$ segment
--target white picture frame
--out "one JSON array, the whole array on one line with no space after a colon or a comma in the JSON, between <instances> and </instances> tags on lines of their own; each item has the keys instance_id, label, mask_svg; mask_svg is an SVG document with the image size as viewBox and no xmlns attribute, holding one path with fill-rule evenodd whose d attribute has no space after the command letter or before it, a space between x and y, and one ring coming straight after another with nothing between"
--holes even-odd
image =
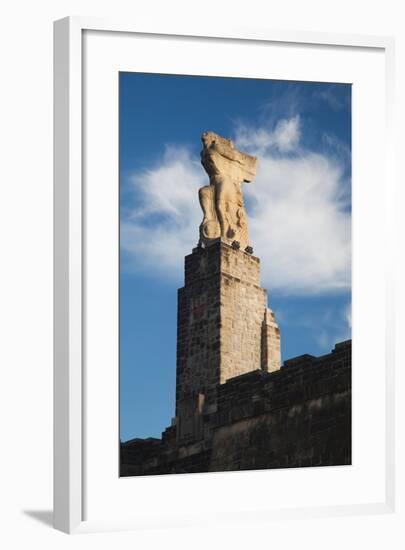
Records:
<instances>
[{"instance_id":1,"label":"white picture frame","mask_svg":"<svg viewBox=\"0 0 405 550\"><path fill-rule=\"evenodd\" d=\"M83 486L88 472L85 449L89 431L84 426L86 393L89 389L83 368L87 334L85 324L84 283L84 267L88 248L84 244L84 218L87 206L84 200L83 177L87 154L83 149L83 89L87 67L84 63L83 41L84 33L109 32L144 37L174 37L178 40L194 37L202 41L223 40L233 44L241 42L263 44L270 43L302 47L310 45L338 50L342 47L353 51L378 50L384 58L385 119L384 192L387 210L387 222L383 229L387 244L392 243L393 223L388 213L393 211L394 180L393 171L393 110L394 46L393 39L385 37L288 32L262 29L218 29L182 28L180 22L177 28L137 28L137 24L78 17L71 17L55 22L54 47L54 114L55 134L54 157L54 311L55 326L54 333L54 527L68 533L110 529L133 528L160 523L173 525L172 517L154 519L152 509L138 521L134 510L134 518L110 518L100 515L98 519L87 519L84 514L88 496ZM394 344L392 339L394 318L392 271L393 254L389 244L385 254L388 267L385 274L386 299L384 303L386 324L384 377L385 388L384 425L385 437L384 460L384 497L377 501L360 500L349 504L337 502L333 505L285 508L267 510L264 505L259 504L255 514L248 512L244 517L264 519L270 514L276 517L293 517L392 512L395 508L394 421ZM208 513L202 518L184 516L178 524L185 525L214 520ZM170 480L170 488L183 481L179 481ZM150 483L164 483L155 479ZM235 507L233 516L239 517Z\"/></svg>"}]
</instances>

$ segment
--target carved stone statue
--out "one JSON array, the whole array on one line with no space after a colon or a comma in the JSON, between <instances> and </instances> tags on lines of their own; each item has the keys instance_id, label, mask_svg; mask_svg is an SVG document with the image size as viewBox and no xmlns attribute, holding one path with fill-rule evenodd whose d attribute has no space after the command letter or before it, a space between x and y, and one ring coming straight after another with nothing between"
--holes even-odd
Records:
<instances>
[{"instance_id":1,"label":"carved stone statue","mask_svg":"<svg viewBox=\"0 0 405 550\"><path fill-rule=\"evenodd\" d=\"M250 247L246 214L241 186L242 182L251 182L256 174L257 158L236 150L232 141L224 138L212 132L207 132L202 135L203 149L201 153L201 162L209 177L210 184L199 189L199 198L204 217L200 227L200 245L205 247L220 239L230 244L234 244L249 252L253 251Z\"/></svg>"}]
</instances>

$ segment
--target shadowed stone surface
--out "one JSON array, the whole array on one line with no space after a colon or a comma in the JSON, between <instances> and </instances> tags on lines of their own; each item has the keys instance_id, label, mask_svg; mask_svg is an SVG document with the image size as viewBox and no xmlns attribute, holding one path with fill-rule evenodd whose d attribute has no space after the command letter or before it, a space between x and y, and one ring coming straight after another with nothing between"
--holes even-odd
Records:
<instances>
[{"instance_id":1,"label":"shadowed stone surface","mask_svg":"<svg viewBox=\"0 0 405 550\"><path fill-rule=\"evenodd\" d=\"M351 465L351 340L336 345L332 353L319 357L305 355L286 361L280 370L273 372L258 370L236 377L218 386L217 411L201 415L201 423L208 426L210 436L203 440L178 443L175 426L166 429L161 439L134 440L121 444L121 476L214 471L340 465Z\"/></svg>"}]
</instances>

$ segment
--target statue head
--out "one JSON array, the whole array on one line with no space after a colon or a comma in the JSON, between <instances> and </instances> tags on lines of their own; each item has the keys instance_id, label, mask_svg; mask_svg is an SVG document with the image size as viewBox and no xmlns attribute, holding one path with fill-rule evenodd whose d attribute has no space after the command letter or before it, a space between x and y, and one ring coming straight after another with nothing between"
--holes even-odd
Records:
<instances>
[{"instance_id":1,"label":"statue head","mask_svg":"<svg viewBox=\"0 0 405 550\"><path fill-rule=\"evenodd\" d=\"M235 148L233 141L222 137L211 131L207 131L202 134L201 139L203 144L203 148L201 152L201 162L210 177L216 175L227 172L228 176L232 172L234 179L240 182L251 182L254 178L256 174L256 167L257 161L256 157L250 155L242 152Z\"/></svg>"},{"instance_id":2,"label":"statue head","mask_svg":"<svg viewBox=\"0 0 405 550\"><path fill-rule=\"evenodd\" d=\"M224 145L233 149L234 147L232 140L226 139L211 131L207 131L202 134L201 139L205 150L215 146L217 144Z\"/></svg>"}]
</instances>

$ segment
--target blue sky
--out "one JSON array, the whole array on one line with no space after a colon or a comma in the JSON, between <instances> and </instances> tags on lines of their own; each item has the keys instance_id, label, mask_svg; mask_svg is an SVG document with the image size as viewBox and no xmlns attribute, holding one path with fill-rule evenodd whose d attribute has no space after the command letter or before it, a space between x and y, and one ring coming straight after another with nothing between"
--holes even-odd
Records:
<instances>
[{"instance_id":1,"label":"blue sky","mask_svg":"<svg viewBox=\"0 0 405 550\"><path fill-rule=\"evenodd\" d=\"M120 80L120 365L120 432L122 440L138 437L159 436L174 414L175 392L177 289L183 285L183 261L198 241L198 226L202 218L197 195L198 187L207 184L207 177L200 164L201 134L208 129L231 138L240 149L258 157L258 175L253 183L244 185L251 239L255 252L261 259L262 285L269 291L269 305L275 312L281 331L283 360L305 353L317 355L328 353L336 342L351 337L351 86L346 84L314 83L127 73L120 73Z\"/></svg>"}]
</instances>

